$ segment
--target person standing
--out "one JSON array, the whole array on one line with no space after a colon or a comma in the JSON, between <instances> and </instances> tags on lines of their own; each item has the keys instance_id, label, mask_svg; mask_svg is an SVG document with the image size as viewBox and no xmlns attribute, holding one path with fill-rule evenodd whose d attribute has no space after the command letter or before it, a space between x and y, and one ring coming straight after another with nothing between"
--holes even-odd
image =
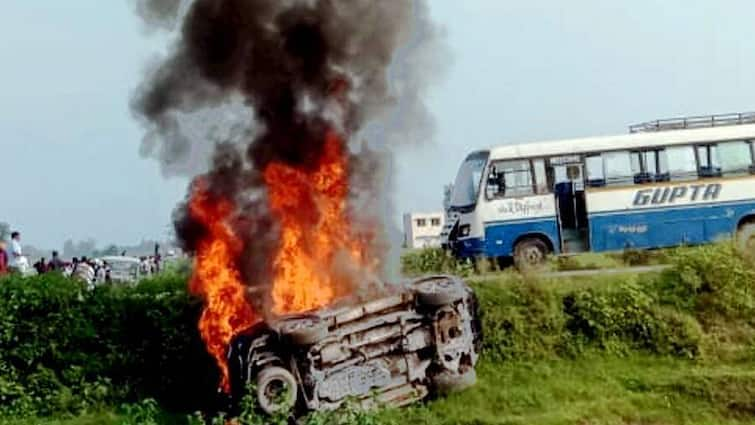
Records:
<instances>
[{"instance_id":1,"label":"person standing","mask_svg":"<svg viewBox=\"0 0 755 425\"><path fill-rule=\"evenodd\" d=\"M0 277L8 273L8 254L6 250L6 245L4 240L0 240Z\"/></svg>"},{"instance_id":2,"label":"person standing","mask_svg":"<svg viewBox=\"0 0 755 425\"><path fill-rule=\"evenodd\" d=\"M42 275L48 271L46 259L43 257L38 261L33 265L33 266L37 272L38 275Z\"/></svg>"},{"instance_id":3,"label":"person standing","mask_svg":"<svg viewBox=\"0 0 755 425\"><path fill-rule=\"evenodd\" d=\"M83 282L91 289L95 282L95 271L93 267L89 264L87 257L82 257L75 268L72 274L72 277Z\"/></svg>"},{"instance_id":4,"label":"person standing","mask_svg":"<svg viewBox=\"0 0 755 425\"><path fill-rule=\"evenodd\" d=\"M8 268L10 272L15 273L23 273L28 265L24 256L23 256L21 244L21 236L18 231L14 231L11 235L10 250L9 255Z\"/></svg>"},{"instance_id":5,"label":"person standing","mask_svg":"<svg viewBox=\"0 0 755 425\"><path fill-rule=\"evenodd\" d=\"M65 263L60 259L58 251L52 251L52 257L48 265L48 271L56 271L63 272L63 271L65 267Z\"/></svg>"}]
</instances>

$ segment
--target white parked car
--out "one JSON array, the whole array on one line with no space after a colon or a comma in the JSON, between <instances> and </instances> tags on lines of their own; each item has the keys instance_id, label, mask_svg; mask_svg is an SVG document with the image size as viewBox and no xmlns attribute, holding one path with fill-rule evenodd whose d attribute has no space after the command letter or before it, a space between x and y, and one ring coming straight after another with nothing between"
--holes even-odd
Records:
<instances>
[{"instance_id":1,"label":"white parked car","mask_svg":"<svg viewBox=\"0 0 755 425\"><path fill-rule=\"evenodd\" d=\"M113 282L130 283L137 282L142 277L141 262L139 258L124 256L107 256L100 259L107 264L107 270L109 270L110 280Z\"/></svg>"}]
</instances>

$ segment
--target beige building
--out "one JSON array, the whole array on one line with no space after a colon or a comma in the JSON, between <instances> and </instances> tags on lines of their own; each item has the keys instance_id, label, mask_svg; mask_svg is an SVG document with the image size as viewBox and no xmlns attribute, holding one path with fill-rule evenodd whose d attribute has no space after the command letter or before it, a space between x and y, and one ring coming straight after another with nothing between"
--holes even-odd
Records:
<instances>
[{"instance_id":1,"label":"beige building","mask_svg":"<svg viewBox=\"0 0 755 425\"><path fill-rule=\"evenodd\" d=\"M403 222L404 230L404 243L406 247L412 249L416 248L435 247L439 247L441 243L440 237L444 222L444 214L441 212L433 212L429 213L408 213L404 214Z\"/></svg>"}]
</instances>

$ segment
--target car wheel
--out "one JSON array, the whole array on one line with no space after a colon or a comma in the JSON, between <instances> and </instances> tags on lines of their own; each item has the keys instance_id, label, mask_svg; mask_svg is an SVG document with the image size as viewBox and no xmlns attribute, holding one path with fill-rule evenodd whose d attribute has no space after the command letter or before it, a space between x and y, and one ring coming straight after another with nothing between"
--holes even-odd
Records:
<instances>
[{"instance_id":1,"label":"car wheel","mask_svg":"<svg viewBox=\"0 0 755 425\"><path fill-rule=\"evenodd\" d=\"M417 281L413 284L415 292L420 304L431 306L439 306L451 304L464 298L465 294L464 287L454 277L448 276L434 276Z\"/></svg>"},{"instance_id":2,"label":"car wheel","mask_svg":"<svg viewBox=\"0 0 755 425\"><path fill-rule=\"evenodd\" d=\"M300 317L286 319L280 326L280 333L289 338L295 345L313 345L326 337L328 333L328 328L327 323L317 316L304 316Z\"/></svg>"},{"instance_id":3,"label":"car wheel","mask_svg":"<svg viewBox=\"0 0 755 425\"><path fill-rule=\"evenodd\" d=\"M541 240L537 238L527 238L517 243L514 253L514 260L516 267L520 270L530 270L535 269L543 265L549 251L547 245Z\"/></svg>"},{"instance_id":4,"label":"car wheel","mask_svg":"<svg viewBox=\"0 0 755 425\"><path fill-rule=\"evenodd\" d=\"M748 254L755 254L755 223L750 223L742 225L737 234L737 243L739 248L743 253Z\"/></svg>"},{"instance_id":5,"label":"car wheel","mask_svg":"<svg viewBox=\"0 0 755 425\"><path fill-rule=\"evenodd\" d=\"M279 367L267 367L258 373L256 380L257 403L264 412L270 415L284 414L291 411L295 404L298 396L298 387L294 376L286 369Z\"/></svg>"},{"instance_id":6,"label":"car wheel","mask_svg":"<svg viewBox=\"0 0 755 425\"><path fill-rule=\"evenodd\" d=\"M432 378L433 385L436 391L441 394L445 394L462 391L472 386L476 383L477 378L475 369L471 367L460 373L454 373L447 371L440 372Z\"/></svg>"}]
</instances>

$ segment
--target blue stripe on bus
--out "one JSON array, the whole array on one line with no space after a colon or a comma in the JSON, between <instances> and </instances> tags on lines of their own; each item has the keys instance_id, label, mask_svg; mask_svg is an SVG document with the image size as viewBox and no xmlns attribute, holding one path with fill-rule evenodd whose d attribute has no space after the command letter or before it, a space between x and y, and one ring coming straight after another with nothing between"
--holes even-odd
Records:
<instances>
[{"instance_id":1,"label":"blue stripe on bus","mask_svg":"<svg viewBox=\"0 0 755 425\"><path fill-rule=\"evenodd\" d=\"M472 258L480 256L490 257L509 256L513 255L513 243L520 237L526 234L539 234L549 239L556 253L560 252L557 221L555 216L537 219L526 219L484 222L485 234L483 238L469 238L458 241L455 245L456 255L462 258Z\"/></svg>"},{"instance_id":2,"label":"blue stripe on bus","mask_svg":"<svg viewBox=\"0 0 755 425\"><path fill-rule=\"evenodd\" d=\"M590 237L590 250L594 252L623 250L629 248L659 248L677 246L683 244L697 244L711 242L731 236L742 219L747 216L755 216L755 201L737 201L733 202L635 210L629 210L595 213L589 215ZM485 234L483 238L470 238L456 243L457 255L466 258L480 256L493 257L513 255L514 243L519 237L529 234L539 234L549 238L557 255L560 251L558 225L555 217L542 219L507 221L493 221L485 223Z\"/></svg>"},{"instance_id":3,"label":"blue stripe on bus","mask_svg":"<svg viewBox=\"0 0 755 425\"><path fill-rule=\"evenodd\" d=\"M455 242L454 247L457 256L461 258L474 258L480 256L490 256L486 251L485 247L485 243L483 238L470 238Z\"/></svg>"},{"instance_id":4,"label":"blue stripe on bus","mask_svg":"<svg viewBox=\"0 0 755 425\"><path fill-rule=\"evenodd\" d=\"M498 220L486 221L484 224L486 227L494 225L502 225L519 224L537 222L541 222L549 220L555 220L557 216L553 215L554 216L535 218L529 218L510 220Z\"/></svg>"},{"instance_id":5,"label":"blue stripe on bus","mask_svg":"<svg viewBox=\"0 0 755 425\"><path fill-rule=\"evenodd\" d=\"M597 213L589 216L591 250L595 252L621 250L629 248L658 248L676 246L682 244L698 244L712 241L731 236L742 218L755 212L755 201L698 205L683 207L633 211L624 211L611 214Z\"/></svg>"}]
</instances>

